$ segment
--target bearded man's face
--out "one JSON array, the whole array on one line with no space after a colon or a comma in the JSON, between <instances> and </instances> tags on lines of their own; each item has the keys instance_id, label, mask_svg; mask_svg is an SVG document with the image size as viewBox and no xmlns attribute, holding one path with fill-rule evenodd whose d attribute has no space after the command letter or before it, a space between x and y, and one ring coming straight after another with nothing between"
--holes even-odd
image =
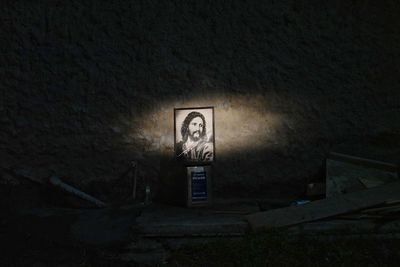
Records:
<instances>
[{"instance_id":1,"label":"bearded man's face","mask_svg":"<svg viewBox=\"0 0 400 267\"><path fill-rule=\"evenodd\" d=\"M198 141L202 135L204 127L203 122L204 121L200 118L202 117L194 117L189 124L188 131L189 129L189 138L194 141Z\"/></svg>"}]
</instances>

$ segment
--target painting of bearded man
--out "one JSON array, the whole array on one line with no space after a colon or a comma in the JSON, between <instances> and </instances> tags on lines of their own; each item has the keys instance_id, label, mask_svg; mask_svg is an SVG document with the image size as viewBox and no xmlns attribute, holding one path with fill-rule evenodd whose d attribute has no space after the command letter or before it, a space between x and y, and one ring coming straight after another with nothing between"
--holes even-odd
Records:
<instances>
[{"instance_id":1,"label":"painting of bearded man","mask_svg":"<svg viewBox=\"0 0 400 267\"><path fill-rule=\"evenodd\" d=\"M189 163L205 163L214 161L214 129L213 117L214 114L212 106L205 108L174 109L175 119L175 154L177 159Z\"/></svg>"}]
</instances>

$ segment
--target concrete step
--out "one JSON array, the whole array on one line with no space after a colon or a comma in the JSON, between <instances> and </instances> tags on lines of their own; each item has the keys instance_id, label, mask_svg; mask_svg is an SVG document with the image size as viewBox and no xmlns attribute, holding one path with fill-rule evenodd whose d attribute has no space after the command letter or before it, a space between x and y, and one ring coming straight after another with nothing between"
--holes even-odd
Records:
<instances>
[{"instance_id":1,"label":"concrete step","mask_svg":"<svg viewBox=\"0 0 400 267\"><path fill-rule=\"evenodd\" d=\"M144 209L141 215L137 219L134 228L134 232L146 237L175 237L196 236L200 237L213 236L239 236L243 235L249 230L247 222L243 219L243 215L239 214L226 214L214 213L209 209L193 209L167 206L154 204Z\"/></svg>"}]
</instances>

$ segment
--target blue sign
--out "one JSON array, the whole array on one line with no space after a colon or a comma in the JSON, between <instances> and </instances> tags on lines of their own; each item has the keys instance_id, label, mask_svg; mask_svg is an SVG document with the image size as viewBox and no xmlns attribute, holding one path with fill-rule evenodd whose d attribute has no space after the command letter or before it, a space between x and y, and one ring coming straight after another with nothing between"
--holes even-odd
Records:
<instances>
[{"instance_id":1,"label":"blue sign","mask_svg":"<svg viewBox=\"0 0 400 267\"><path fill-rule=\"evenodd\" d=\"M194 171L191 172L191 182L192 202L201 201L207 200L207 183L206 172L203 170L198 172Z\"/></svg>"}]
</instances>

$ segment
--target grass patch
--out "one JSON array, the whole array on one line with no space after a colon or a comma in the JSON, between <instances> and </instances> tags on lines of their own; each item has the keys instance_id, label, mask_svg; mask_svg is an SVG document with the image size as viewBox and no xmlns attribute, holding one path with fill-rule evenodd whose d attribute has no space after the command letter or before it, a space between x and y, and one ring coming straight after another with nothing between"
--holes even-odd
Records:
<instances>
[{"instance_id":1,"label":"grass patch","mask_svg":"<svg viewBox=\"0 0 400 267\"><path fill-rule=\"evenodd\" d=\"M228 241L222 240L201 245L194 245L185 247L174 252L168 262L165 266L205 266L209 267L216 266L220 267L227 266L304 266L399 266L400 262L400 240L394 239L358 238L336 238L332 241L305 236L295 236L283 231L258 234L251 234L239 240Z\"/></svg>"}]
</instances>

